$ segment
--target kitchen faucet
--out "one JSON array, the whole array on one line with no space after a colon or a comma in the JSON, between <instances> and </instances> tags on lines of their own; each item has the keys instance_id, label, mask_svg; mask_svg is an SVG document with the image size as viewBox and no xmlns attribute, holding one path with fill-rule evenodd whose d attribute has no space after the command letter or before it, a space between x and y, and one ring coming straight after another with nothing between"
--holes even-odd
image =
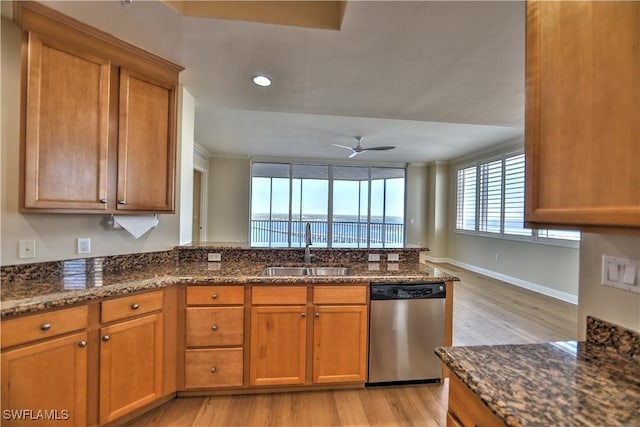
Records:
<instances>
[{"instance_id":1,"label":"kitchen faucet","mask_svg":"<svg viewBox=\"0 0 640 427\"><path fill-rule=\"evenodd\" d=\"M311 225L308 221L305 227L305 245L304 262L306 263L310 263L313 256L311 255L309 246L312 245L311 236Z\"/></svg>"}]
</instances>

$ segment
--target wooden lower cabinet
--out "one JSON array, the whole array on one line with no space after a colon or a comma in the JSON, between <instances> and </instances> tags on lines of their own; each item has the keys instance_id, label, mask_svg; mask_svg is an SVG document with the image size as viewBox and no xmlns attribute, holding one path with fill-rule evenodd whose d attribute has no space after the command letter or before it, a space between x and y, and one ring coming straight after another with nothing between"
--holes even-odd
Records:
<instances>
[{"instance_id":1,"label":"wooden lower cabinet","mask_svg":"<svg viewBox=\"0 0 640 427\"><path fill-rule=\"evenodd\" d=\"M100 328L100 423L104 424L154 401L161 396L162 390L163 355L163 315L159 313L117 323L111 326Z\"/></svg>"},{"instance_id":2,"label":"wooden lower cabinet","mask_svg":"<svg viewBox=\"0 0 640 427\"><path fill-rule=\"evenodd\" d=\"M449 392L447 422L446 427L504 427L504 424L483 404L478 397L453 375L449 375Z\"/></svg>"},{"instance_id":3,"label":"wooden lower cabinet","mask_svg":"<svg viewBox=\"0 0 640 427\"><path fill-rule=\"evenodd\" d=\"M2 425L12 426L31 425L81 426L87 424L87 333L83 332L64 337L57 338L5 352L1 355L2 383Z\"/></svg>"},{"instance_id":4,"label":"wooden lower cabinet","mask_svg":"<svg viewBox=\"0 0 640 427\"><path fill-rule=\"evenodd\" d=\"M186 350L185 357L185 388L199 388L243 386L243 348L216 348L214 349L192 349Z\"/></svg>"},{"instance_id":5,"label":"wooden lower cabinet","mask_svg":"<svg viewBox=\"0 0 640 427\"><path fill-rule=\"evenodd\" d=\"M314 307L313 344L313 383L364 382L366 378L367 348L367 329L368 321L366 305L355 305L351 306L318 306Z\"/></svg>"},{"instance_id":6,"label":"wooden lower cabinet","mask_svg":"<svg viewBox=\"0 0 640 427\"><path fill-rule=\"evenodd\" d=\"M306 306L259 306L251 308L251 325L250 330L251 340L250 385L289 385L304 384L306 380L306 372L305 368L306 358L307 314Z\"/></svg>"}]
</instances>

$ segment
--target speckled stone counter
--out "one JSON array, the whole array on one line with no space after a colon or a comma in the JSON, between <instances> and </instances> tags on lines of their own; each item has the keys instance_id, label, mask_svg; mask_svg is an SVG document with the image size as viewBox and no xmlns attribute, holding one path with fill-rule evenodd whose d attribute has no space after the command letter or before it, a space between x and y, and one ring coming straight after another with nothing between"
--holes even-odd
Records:
<instances>
[{"instance_id":1,"label":"speckled stone counter","mask_svg":"<svg viewBox=\"0 0 640 427\"><path fill-rule=\"evenodd\" d=\"M508 345L436 348L436 353L456 376L508 427L533 426L552 426L635 427L640 426L640 360L638 350L639 341L637 334L621 329L620 338L610 339L613 334L605 332L609 344L615 341L624 341L622 347L610 345L601 340L594 342L568 342L522 345ZM607 323L596 319L588 318L588 336L603 336L596 331Z\"/></svg>"},{"instance_id":2,"label":"speckled stone counter","mask_svg":"<svg viewBox=\"0 0 640 427\"><path fill-rule=\"evenodd\" d=\"M86 265L97 261L81 259L66 261L61 266L62 274L46 279L13 282L7 281L1 285L0 317L5 318L11 316L126 294L142 290L158 288L179 284L289 284L356 283L380 281L417 282L423 281L434 282L458 279L443 272L432 266L415 262L385 263L365 263L331 264L350 267L354 273L349 276L266 277L261 274L266 266L288 265L305 265L290 263L236 261L224 262L177 262L167 260L163 263L111 272L106 272L99 266ZM322 264L312 262L311 266L317 266Z\"/></svg>"}]
</instances>

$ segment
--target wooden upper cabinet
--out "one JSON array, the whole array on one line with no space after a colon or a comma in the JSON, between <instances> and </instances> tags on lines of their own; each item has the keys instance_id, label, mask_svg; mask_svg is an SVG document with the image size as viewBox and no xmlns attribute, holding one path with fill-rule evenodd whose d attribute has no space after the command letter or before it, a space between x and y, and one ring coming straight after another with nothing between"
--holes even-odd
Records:
<instances>
[{"instance_id":1,"label":"wooden upper cabinet","mask_svg":"<svg viewBox=\"0 0 640 427\"><path fill-rule=\"evenodd\" d=\"M109 61L98 56L83 52L32 33L28 35L26 119L25 138L24 208L87 209L105 210L107 194L107 161L109 130L109 100L110 66Z\"/></svg>"},{"instance_id":2,"label":"wooden upper cabinet","mask_svg":"<svg viewBox=\"0 0 640 427\"><path fill-rule=\"evenodd\" d=\"M117 208L128 210L172 211L174 207L174 187L176 140L175 121L176 85L154 81L146 76L121 68L120 75L120 98L118 152L118 177Z\"/></svg>"},{"instance_id":3,"label":"wooden upper cabinet","mask_svg":"<svg viewBox=\"0 0 640 427\"><path fill-rule=\"evenodd\" d=\"M24 212L119 213L174 212L178 74L183 68L35 2L16 2L16 20L24 31L23 54L23 112L21 191L20 209Z\"/></svg>"},{"instance_id":4,"label":"wooden upper cabinet","mask_svg":"<svg viewBox=\"0 0 640 427\"><path fill-rule=\"evenodd\" d=\"M526 132L525 145L527 164L526 222L552 227L567 225L589 230L593 227L618 228L637 231L640 226L640 82L640 2L593 2L527 1L526 72Z\"/></svg>"}]
</instances>

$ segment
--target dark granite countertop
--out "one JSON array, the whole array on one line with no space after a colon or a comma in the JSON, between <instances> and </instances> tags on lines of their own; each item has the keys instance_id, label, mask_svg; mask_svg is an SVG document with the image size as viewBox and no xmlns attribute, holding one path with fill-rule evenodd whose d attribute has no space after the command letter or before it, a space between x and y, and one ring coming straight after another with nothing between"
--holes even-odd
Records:
<instances>
[{"instance_id":1,"label":"dark granite countertop","mask_svg":"<svg viewBox=\"0 0 640 427\"><path fill-rule=\"evenodd\" d=\"M620 426L629 427L640 426L640 358L621 354L615 348L596 343L571 341L567 342L522 345L509 345L437 348L436 353L462 382L473 391L492 412L509 427L532 426L588 426L609 427Z\"/></svg>"},{"instance_id":2,"label":"dark granite countertop","mask_svg":"<svg viewBox=\"0 0 640 427\"><path fill-rule=\"evenodd\" d=\"M267 277L262 275L262 271L266 266L287 265L291 264L239 261L221 262L186 262L157 264L147 267L107 273L98 268L93 270L80 260L65 261L62 275L51 279L2 284L0 300L0 317L4 318L23 313L28 313L126 294L142 290L160 288L177 284L238 284L290 284L357 283L377 281L417 282L424 281L434 282L458 279L430 265L414 262L408 263L348 263L354 274L349 276L283 277ZM315 266L327 264L311 263Z\"/></svg>"}]
</instances>

